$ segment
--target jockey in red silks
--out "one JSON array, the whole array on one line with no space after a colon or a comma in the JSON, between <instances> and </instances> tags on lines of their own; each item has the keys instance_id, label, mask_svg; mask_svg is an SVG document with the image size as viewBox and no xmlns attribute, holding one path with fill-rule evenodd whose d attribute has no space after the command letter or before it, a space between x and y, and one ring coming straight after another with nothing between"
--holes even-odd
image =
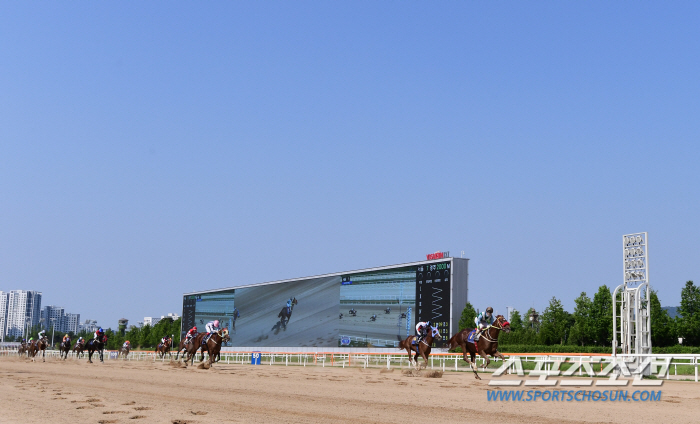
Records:
<instances>
[{"instance_id":1,"label":"jockey in red silks","mask_svg":"<svg viewBox=\"0 0 700 424\"><path fill-rule=\"evenodd\" d=\"M186 335L185 341L185 345L186 344L190 343L191 339L197 334L197 327L195 326L189 330Z\"/></svg>"}]
</instances>

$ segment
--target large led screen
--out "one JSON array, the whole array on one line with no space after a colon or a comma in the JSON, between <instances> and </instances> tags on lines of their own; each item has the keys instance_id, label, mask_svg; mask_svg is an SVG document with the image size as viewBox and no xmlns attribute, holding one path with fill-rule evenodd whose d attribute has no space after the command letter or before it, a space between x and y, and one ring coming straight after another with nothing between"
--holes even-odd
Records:
<instances>
[{"instance_id":1,"label":"large led screen","mask_svg":"<svg viewBox=\"0 0 700 424\"><path fill-rule=\"evenodd\" d=\"M200 332L205 331L204 327L207 322L218 319L222 326L228 327L232 340L229 345L256 347L287 346L291 347L316 346L336 346L338 337L338 304L341 276L318 278L186 296L183 303L183 332L195 325ZM286 308L289 300L292 308Z\"/></svg>"},{"instance_id":2,"label":"large led screen","mask_svg":"<svg viewBox=\"0 0 700 424\"><path fill-rule=\"evenodd\" d=\"M415 324L420 320L430 320L438 326L443 337L449 338L450 289L450 263L443 263L403 267L292 281L187 295L183 299L183 333L195 325L200 332L205 330L206 323L218 319L224 327L229 328L232 339L228 346L258 347L396 347L399 341L415 333ZM291 308L286 308L289 301Z\"/></svg>"},{"instance_id":3,"label":"large led screen","mask_svg":"<svg viewBox=\"0 0 700 424\"><path fill-rule=\"evenodd\" d=\"M351 274L342 276L340 292L340 301L339 346L360 346L391 347L396 346L397 342L415 333L416 277L416 267L406 267L365 273Z\"/></svg>"}]
</instances>

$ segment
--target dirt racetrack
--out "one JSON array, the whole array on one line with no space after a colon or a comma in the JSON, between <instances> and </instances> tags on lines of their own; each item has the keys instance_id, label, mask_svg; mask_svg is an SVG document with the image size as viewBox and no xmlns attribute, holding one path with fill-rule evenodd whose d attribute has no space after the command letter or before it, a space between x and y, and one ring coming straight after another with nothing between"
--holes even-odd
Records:
<instances>
[{"instance_id":1,"label":"dirt racetrack","mask_svg":"<svg viewBox=\"0 0 700 424\"><path fill-rule=\"evenodd\" d=\"M60 362L54 359L33 363L17 358L1 358L0 363L0 423L136 423L140 422L173 424L196 423L404 423L408 422L517 423L691 423L697 422L700 409L700 383L668 381L661 387L663 400L656 402L491 402L486 401L489 377L477 382L469 373L446 373L440 378L408 377L399 370L384 373L380 369L226 365L220 364L210 370L175 367L167 363L109 361L90 365L85 360Z\"/></svg>"}]
</instances>

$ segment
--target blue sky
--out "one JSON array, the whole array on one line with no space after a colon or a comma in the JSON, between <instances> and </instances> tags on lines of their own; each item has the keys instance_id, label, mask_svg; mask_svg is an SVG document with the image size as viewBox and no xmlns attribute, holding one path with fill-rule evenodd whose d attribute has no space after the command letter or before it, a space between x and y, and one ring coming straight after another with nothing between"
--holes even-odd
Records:
<instances>
[{"instance_id":1,"label":"blue sky","mask_svg":"<svg viewBox=\"0 0 700 424\"><path fill-rule=\"evenodd\" d=\"M602 283L612 287L622 283L621 235L649 231L651 280L664 305L678 305L685 280L698 280L700 118L700 5L691 2L571 3L444 2L438 5L414 2L209 2L205 4L4 2L0 7L0 290L41 289L45 304L57 304L113 328L122 316L134 323L147 316L180 311L183 292L415 261L438 249L470 257L470 299L476 307L543 309L554 295L570 310L581 290L592 295Z\"/></svg>"}]
</instances>

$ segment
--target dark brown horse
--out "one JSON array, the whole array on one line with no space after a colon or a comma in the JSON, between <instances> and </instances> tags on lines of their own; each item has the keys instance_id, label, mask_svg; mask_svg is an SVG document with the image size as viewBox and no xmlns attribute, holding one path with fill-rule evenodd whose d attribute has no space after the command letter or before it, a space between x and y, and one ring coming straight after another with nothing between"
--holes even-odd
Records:
<instances>
[{"instance_id":1,"label":"dark brown horse","mask_svg":"<svg viewBox=\"0 0 700 424\"><path fill-rule=\"evenodd\" d=\"M229 332L228 328L224 328L212 334L206 342L201 345L201 350L202 358L199 362L203 361L204 353L206 350L209 354L208 365L210 366L220 358L220 351L223 343L229 342L230 340Z\"/></svg>"},{"instance_id":2,"label":"dark brown horse","mask_svg":"<svg viewBox=\"0 0 700 424\"><path fill-rule=\"evenodd\" d=\"M34 362L35 358L39 351L43 352L42 353L42 358L45 363L45 351L48 346L48 340L45 336L39 340L31 344L28 351L29 354L32 358L32 362Z\"/></svg>"},{"instance_id":3,"label":"dark brown horse","mask_svg":"<svg viewBox=\"0 0 700 424\"><path fill-rule=\"evenodd\" d=\"M176 356L175 360L178 360L178 358L181 352L184 359L186 352L187 354L187 347L193 344L194 344L196 339L199 334L198 334L194 336L187 342L187 338L182 338L179 344L178 348L176 352ZM199 347L198 345L196 350L195 348L195 352Z\"/></svg>"},{"instance_id":4,"label":"dark brown horse","mask_svg":"<svg viewBox=\"0 0 700 424\"><path fill-rule=\"evenodd\" d=\"M158 355L159 353L161 360L166 354L167 353L170 357L172 356L170 352L173 341L172 342L172 337L166 337L164 342L158 344L158 345L155 351Z\"/></svg>"},{"instance_id":5,"label":"dark brown horse","mask_svg":"<svg viewBox=\"0 0 700 424\"><path fill-rule=\"evenodd\" d=\"M202 340L207 333L200 333L191 339L188 344L182 344L185 342L181 342L182 349L184 349L186 353L183 353L184 363L190 362L190 365L193 365L193 361L195 356L201 345ZM202 361L204 357L202 352ZM177 360L177 353L176 358Z\"/></svg>"},{"instance_id":6,"label":"dark brown horse","mask_svg":"<svg viewBox=\"0 0 700 424\"><path fill-rule=\"evenodd\" d=\"M71 348L71 344L70 339L65 340L67 341L62 341L59 347L60 356L63 360L67 359L67 357L69 353Z\"/></svg>"},{"instance_id":7,"label":"dark brown horse","mask_svg":"<svg viewBox=\"0 0 700 424\"><path fill-rule=\"evenodd\" d=\"M76 354L76 358L81 358L84 354L83 352L85 348L85 342L80 340L74 345L73 349L73 353Z\"/></svg>"},{"instance_id":8,"label":"dark brown horse","mask_svg":"<svg viewBox=\"0 0 700 424\"><path fill-rule=\"evenodd\" d=\"M490 362L489 355L505 360L504 356L498 351L498 338L501 331L510 332L510 325L501 314L495 317L494 323L485 329L481 334L476 344L468 340L469 335L474 329L466 329L462 330L453 336L449 341L449 345L448 352L458 347L462 347L463 357L464 361L471 365L473 371L476 379L481 379L478 374L475 359L477 353L486 360L483 367L484 371ZM470 360L467 356L468 352L470 356Z\"/></svg>"},{"instance_id":9,"label":"dark brown horse","mask_svg":"<svg viewBox=\"0 0 700 424\"><path fill-rule=\"evenodd\" d=\"M91 339L87 342L86 347L88 354L88 362L92 363L91 359L93 354L97 351L99 355L100 362L104 362L104 356L103 358L104 348L105 344L108 339L106 335L101 335L96 339Z\"/></svg>"},{"instance_id":10,"label":"dark brown horse","mask_svg":"<svg viewBox=\"0 0 700 424\"><path fill-rule=\"evenodd\" d=\"M407 351L409 359L409 363L419 369L427 367L428 360L431 350L431 345L434 340L440 340L441 336L437 328L431 326L423 340L418 344L413 344L413 340L417 340L417 336L411 336L400 342L399 343L398 349L404 349ZM419 368L418 361L419 356L423 357L426 366Z\"/></svg>"},{"instance_id":11,"label":"dark brown horse","mask_svg":"<svg viewBox=\"0 0 700 424\"><path fill-rule=\"evenodd\" d=\"M18 349L18 355L20 355L26 352L27 352L28 347L26 342L22 342Z\"/></svg>"}]
</instances>

